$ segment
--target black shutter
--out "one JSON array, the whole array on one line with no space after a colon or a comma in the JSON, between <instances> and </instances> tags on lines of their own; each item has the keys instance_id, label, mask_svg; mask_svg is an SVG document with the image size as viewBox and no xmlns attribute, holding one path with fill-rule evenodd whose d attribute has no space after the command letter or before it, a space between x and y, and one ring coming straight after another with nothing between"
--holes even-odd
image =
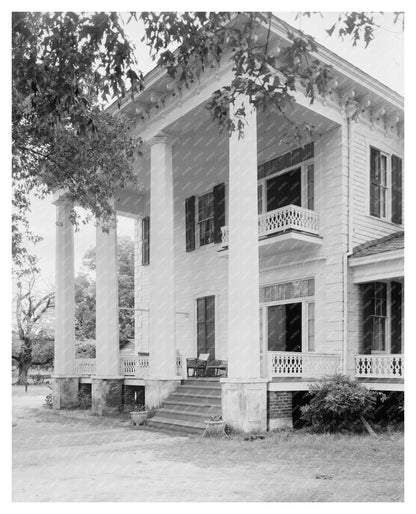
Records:
<instances>
[{"instance_id":1,"label":"black shutter","mask_svg":"<svg viewBox=\"0 0 416 514\"><path fill-rule=\"evenodd\" d=\"M362 311L363 315L362 334L362 354L371 354L373 333L373 317L374 311L372 302L374 297L374 283L364 284L365 285L360 286L362 295Z\"/></svg>"},{"instance_id":2,"label":"black shutter","mask_svg":"<svg viewBox=\"0 0 416 514\"><path fill-rule=\"evenodd\" d=\"M142 265L149 265L150 261L150 220L149 216L145 216L147 217L142 218Z\"/></svg>"},{"instance_id":3,"label":"black shutter","mask_svg":"<svg viewBox=\"0 0 416 514\"><path fill-rule=\"evenodd\" d=\"M186 251L189 252L195 250L195 196L191 196L185 200L185 212L186 234Z\"/></svg>"},{"instance_id":4,"label":"black shutter","mask_svg":"<svg viewBox=\"0 0 416 514\"><path fill-rule=\"evenodd\" d=\"M392 221L401 224L402 222L402 159L394 155L393 155L391 160L392 170Z\"/></svg>"},{"instance_id":5,"label":"black shutter","mask_svg":"<svg viewBox=\"0 0 416 514\"><path fill-rule=\"evenodd\" d=\"M380 217L381 206L380 203L380 162L380 152L372 147L370 153L370 215Z\"/></svg>"},{"instance_id":6,"label":"black shutter","mask_svg":"<svg viewBox=\"0 0 416 514\"><path fill-rule=\"evenodd\" d=\"M398 354L402 353L402 285L400 282L396 282L392 281L391 284L391 354Z\"/></svg>"},{"instance_id":7,"label":"black shutter","mask_svg":"<svg viewBox=\"0 0 416 514\"><path fill-rule=\"evenodd\" d=\"M222 240L221 227L225 225L225 183L217 184L213 189L214 205L214 243L220 243Z\"/></svg>"}]
</instances>

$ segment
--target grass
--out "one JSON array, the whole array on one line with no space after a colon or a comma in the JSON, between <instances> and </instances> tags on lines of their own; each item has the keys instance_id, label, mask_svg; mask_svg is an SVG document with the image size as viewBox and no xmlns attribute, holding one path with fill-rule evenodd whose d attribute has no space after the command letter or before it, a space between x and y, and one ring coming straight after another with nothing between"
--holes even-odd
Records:
<instances>
[{"instance_id":1,"label":"grass","mask_svg":"<svg viewBox=\"0 0 416 514\"><path fill-rule=\"evenodd\" d=\"M94 416L88 411L55 411L42 407L43 392L48 393L47 387L33 387L26 396L23 389L13 388L16 410L14 444L14 458L15 496L18 500L63 501L108 501L226 501L313 502L357 501L392 502L403 501L403 432L385 432L376 436L338 434L319 435L296 431L266 433L264 439L246 440L244 435L234 434L229 438L202 438L198 435L181 436L152 431L134 429L127 417L107 418ZM50 489L48 468L53 475L56 488Z\"/></svg>"}]
</instances>

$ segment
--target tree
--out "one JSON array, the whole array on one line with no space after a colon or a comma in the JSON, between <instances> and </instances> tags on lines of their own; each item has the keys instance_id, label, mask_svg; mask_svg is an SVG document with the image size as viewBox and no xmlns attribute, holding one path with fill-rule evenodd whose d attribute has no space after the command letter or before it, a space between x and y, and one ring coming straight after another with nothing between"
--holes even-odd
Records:
<instances>
[{"instance_id":1,"label":"tree","mask_svg":"<svg viewBox=\"0 0 416 514\"><path fill-rule=\"evenodd\" d=\"M20 278L16 285L15 306L15 310L18 338L14 338L12 349L12 355L17 363L19 373L18 384L25 384L27 388L27 377L28 371L34 360L34 356L41 359L50 360L50 356L47 356L48 351L41 347L47 341L53 339L51 332L43 323L43 318L46 312L54 306L54 292L48 292L44 294L39 293L35 288L37 276L34 273L30 278L26 279Z\"/></svg>"},{"instance_id":2,"label":"tree","mask_svg":"<svg viewBox=\"0 0 416 514\"><path fill-rule=\"evenodd\" d=\"M82 272L78 274L75 280L75 330L77 339L95 339L96 305L96 292L95 281L91 276L91 272L95 271L96 267L96 259L95 248L91 247L85 253L83 259L83 266L89 272ZM119 302L120 312L119 316L120 334L120 340L121 342L131 338L134 331L134 242L127 236L121 236L117 242L118 271L119 287Z\"/></svg>"},{"instance_id":3,"label":"tree","mask_svg":"<svg viewBox=\"0 0 416 514\"><path fill-rule=\"evenodd\" d=\"M134 56L134 48L126 37L121 17L114 13L12 13L12 81L13 202L14 210L12 222L14 263L22 268L30 262L30 256L25 248L25 238L36 241L27 222L27 213L30 206L29 193L42 196L57 189L64 189L70 198L102 219L105 226L113 215L112 199L116 190L135 182L132 166L134 158L140 151L141 141L131 137L131 122L106 114L102 108L106 101L116 98L119 104L129 92L132 98L144 88L143 76ZM331 68L316 58L317 46L312 37L288 30L289 43L279 48L270 41L272 13L246 12L239 13L219 12L143 12L139 16L145 27L143 43L147 45L155 62L166 69L178 90L191 86L207 68L214 67L225 59L232 61L234 77L230 85L215 91L207 107L220 128L230 133L237 130L242 137L244 130L245 109L238 104L240 94L248 95L250 104L259 109L274 108L292 124L294 138L301 140L310 135L314 127L307 123L299 125L290 120L290 108L294 101L294 93L300 86L312 103L317 95L328 93L331 86ZM361 41L368 46L378 28L371 13L342 12L336 24L328 28L328 34L351 38L354 45ZM230 105L237 106L230 118ZM131 13L131 19L137 19L136 13ZM396 13L396 19L402 18L402 13ZM75 211L72 220L77 223Z\"/></svg>"}]
</instances>

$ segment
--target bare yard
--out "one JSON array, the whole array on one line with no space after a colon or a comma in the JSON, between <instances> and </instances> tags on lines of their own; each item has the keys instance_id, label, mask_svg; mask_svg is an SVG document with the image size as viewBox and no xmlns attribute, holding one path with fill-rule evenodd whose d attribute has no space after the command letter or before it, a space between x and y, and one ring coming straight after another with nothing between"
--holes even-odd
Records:
<instances>
[{"instance_id":1,"label":"bare yard","mask_svg":"<svg viewBox=\"0 0 416 514\"><path fill-rule=\"evenodd\" d=\"M31 386L28 393L18 386L13 386L13 501L267 501L271 502L362 501L396 502L403 501L403 435L399 433L384 434L375 438L364 436L318 436L294 432L267 434L264 440L244 441L242 436L228 439L203 439L195 435L185 436L134 429L126 419L97 418L85 411L53 411L42 408L44 398L49 390L44 386Z\"/></svg>"}]
</instances>

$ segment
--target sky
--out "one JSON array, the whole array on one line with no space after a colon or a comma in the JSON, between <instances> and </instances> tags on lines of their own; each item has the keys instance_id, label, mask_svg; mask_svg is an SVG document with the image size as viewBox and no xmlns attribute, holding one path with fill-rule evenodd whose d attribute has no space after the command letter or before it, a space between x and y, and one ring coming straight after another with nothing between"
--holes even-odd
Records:
<instances>
[{"instance_id":1,"label":"sky","mask_svg":"<svg viewBox=\"0 0 416 514\"><path fill-rule=\"evenodd\" d=\"M325 31L336 21L338 14L333 12L323 13L322 17L317 13L310 18L304 17L296 18L296 12L277 12L276 15L294 26L313 36L316 40L354 65L371 75L399 93L403 94L404 85L403 34L400 24L393 24L393 13L379 14L375 15L375 20L380 26L376 34L375 40L365 49L363 43L354 48L350 40L343 41L338 37L328 35ZM52 287L54 283L55 257L55 207L51 204L50 197L43 200L33 200L30 221L34 233L41 236L44 240L36 245L34 252L39 259L39 266L41 270L41 279L39 285L44 288ZM133 21L125 27L129 37L136 46L138 60L141 70L145 73L151 70L154 65L149 56L147 48L140 41L143 35L143 26ZM84 253L91 246L95 245L95 228L91 222L75 234L75 274L79 271ZM133 235L133 220L126 218L118 217L118 235ZM129 16L125 15L126 21Z\"/></svg>"}]
</instances>

